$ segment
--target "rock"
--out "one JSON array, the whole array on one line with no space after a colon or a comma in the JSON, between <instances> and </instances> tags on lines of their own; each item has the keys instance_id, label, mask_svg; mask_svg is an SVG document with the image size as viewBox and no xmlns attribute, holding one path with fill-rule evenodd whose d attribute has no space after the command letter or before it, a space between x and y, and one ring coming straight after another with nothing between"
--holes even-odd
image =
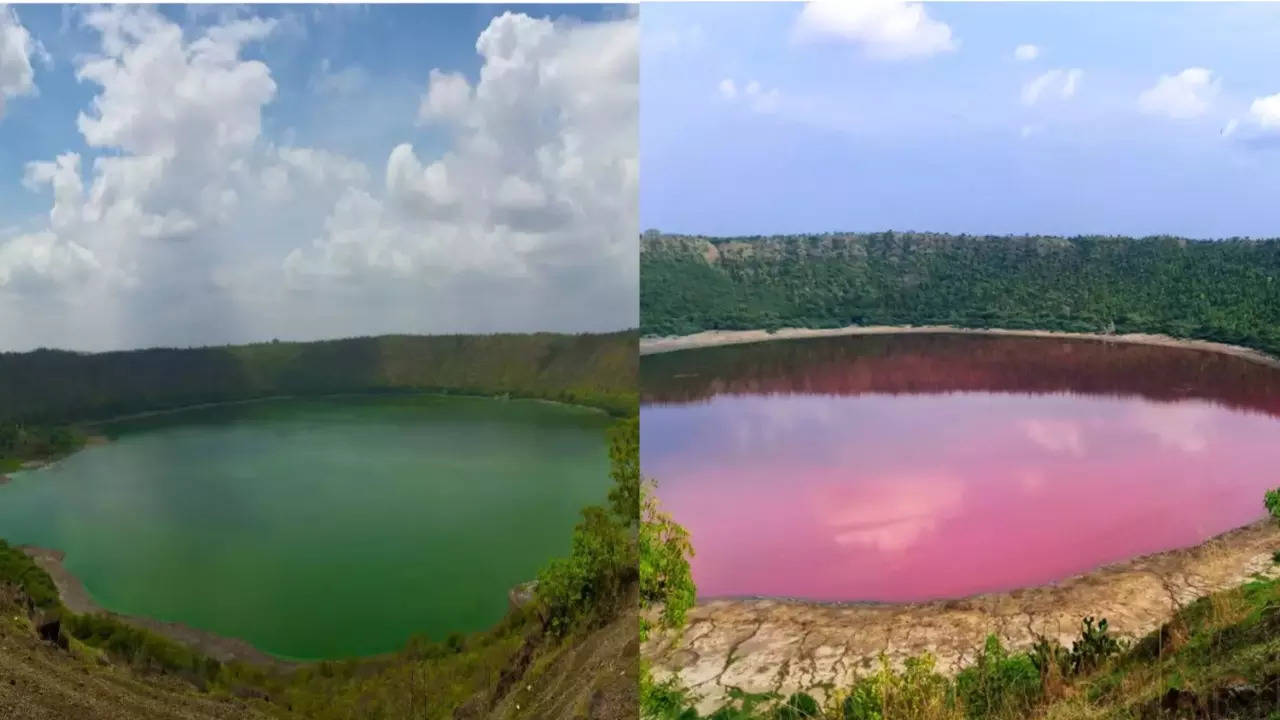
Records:
<instances>
[{"instance_id":1,"label":"rock","mask_svg":"<svg viewBox=\"0 0 1280 720\"><path fill-rule=\"evenodd\" d=\"M0 485L4 485L8 483L12 480L10 476L2 474L0 474Z\"/></svg>"},{"instance_id":2,"label":"rock","mask_svg":"<svg viewBox=\"0 0 1280 720\"><path fill-rule=\"evenodd\" d=\"M39 637L46 642L56 645L65 650L69 645L61 627L61 616L59 612L55 611L37 610L32 618L33 624Z\"/></svg>"},{"instance_id":3,"label":"rock","mask_svg":"<svg viewBox=\"0 0 1280 720\"><path fill-rule=\"evenodd\" d=\"M510 589L508 593L509 605L509 611L515 611L520 610L527 607L532 604L536 597L537 580L533 580L518 585Z\"/></svg>"}]
</instances>

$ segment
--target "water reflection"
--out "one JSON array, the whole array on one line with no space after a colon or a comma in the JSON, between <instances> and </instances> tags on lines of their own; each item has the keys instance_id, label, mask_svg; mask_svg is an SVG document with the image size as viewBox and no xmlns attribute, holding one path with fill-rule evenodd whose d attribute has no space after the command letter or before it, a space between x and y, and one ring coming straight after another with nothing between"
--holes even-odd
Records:
<instances>
[{"instance_id":1,"label":"water reflection","mask_svg":"<svg viewBox=\"0 0 1280 720\"><path fill-rule=\"evenodd\" d=\"M1280 372L1236 358L1199 351L1084 341L909 335L782 342L648 356L642 361L642 469L660 481L659 495L675 517L690 528L697 551L693 568L702 596L775 595L820 599L900 601L963 595L1048 582L1131 556L1193 544L1262 516L1261 499L1280 457Z\"/></svg>"}]
</instances>

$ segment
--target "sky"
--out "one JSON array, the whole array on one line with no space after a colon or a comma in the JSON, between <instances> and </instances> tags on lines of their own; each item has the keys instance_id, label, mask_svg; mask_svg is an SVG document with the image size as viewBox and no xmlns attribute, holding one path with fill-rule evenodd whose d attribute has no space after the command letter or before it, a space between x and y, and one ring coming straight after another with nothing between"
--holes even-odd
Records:
<instances>
[{"instance_id":1,"label":"sky","mask_svg":"<svg viewBox=\"0 0 1280 720\"><path fill-rule=\"evenodd\" d=\"M640 226L675 233L730 235L884 230L1006 234L1176 235L1200 238L1280 236L1280 42L1280 5L1199 3L909 3L869 0L863 2L650 4L641 9Z\"/></svg>"},{"instance_id":2,"label":"sky","mask_svg":"<svg viewBox=\"0 0 1280 720\"><path fill-rule=\"evenodd\" d=\"M52 347L86 351L329 338L390 333L582 332L635 328L638 316L638 19L626 6L7 6L0 5L0 352Z\"/></svg>"}]
</instances>

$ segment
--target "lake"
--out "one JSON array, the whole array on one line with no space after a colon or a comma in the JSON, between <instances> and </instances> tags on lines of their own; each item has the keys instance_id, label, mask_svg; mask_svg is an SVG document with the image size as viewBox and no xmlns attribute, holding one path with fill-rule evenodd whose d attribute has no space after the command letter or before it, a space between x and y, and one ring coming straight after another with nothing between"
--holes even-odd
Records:
<instances>
[{"instance_id":1,"label":"lake","mask_svg":"<svg viewBox=\"0 0 1280 720\"><path fill-rule=\"evenodd\" d=\"M103 608L176 622L245 640L267 652L286 658L311 659L374 654L397 649L414 633L437 639L494 625L506 612L508 588L534 577L548 559L568 553L572 529L583 505L604 501L609 485L605 414L589 409L541 402L441 396L397 395L267 401L189 410L100 426L112 441L87 448L47 468L20 473L0 489L0 538L66 551L65 564Z\"/></svg>"},{"instance_id":2,"label":"lake","mask_svg":"<svg viewBox=\"0 0 1280 720\"><path fill-rule=\"evenodd\" d=\"M659 482L658 496L667 510L690 530L696 554L692 562L700 597L775 596L827 601L912 601L956 597L1048 583L1138 555L1192 545L1264 517L1263 492L1280 483L1280 371L1221 353L1127 343L957 334L904 334L764 342L648 355L641 358L642 471Z\"/></svg>"}]
</instances>

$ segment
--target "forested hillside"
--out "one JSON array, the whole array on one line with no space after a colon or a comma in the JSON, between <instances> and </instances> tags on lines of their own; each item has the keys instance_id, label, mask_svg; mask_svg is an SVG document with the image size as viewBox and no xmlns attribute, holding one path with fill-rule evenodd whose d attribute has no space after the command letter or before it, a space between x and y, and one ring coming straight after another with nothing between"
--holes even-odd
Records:
<instances>
[{"instance_id":1,"label":"forested hillside","mask_svg":"<svg viewBox=\"0 0 1280 720\"><path fill-rule=\"evenodd\" d=\"M650 231L641 242L641 331L645 334L678 335L705 330L862 325L947 324L968 327L1030 328L1084 332L1149 332L1239 344L1280 355L1280 240L1196 241L1171 237L1133 238L1116 237L980 236L910 233L842 234L725 238L662 236Z\"/></svg>"},{"instance_id":2,"label":"forested hillside","mask_svg":"<svg viewBox=\"0 0 1280 720\"><path fill-rule=\"evenodd\" d=\"M566 400L626 413L636 404L636 333L622 332L609 334L556 335L552 334L461 336L386 336L303 343L278 343L186 349L156 349L90 354L48 350L0 354L0 422L66 423L209 402L241 400L270 396L406 390L441 390Z\"/></svg>"}]
</instances>

